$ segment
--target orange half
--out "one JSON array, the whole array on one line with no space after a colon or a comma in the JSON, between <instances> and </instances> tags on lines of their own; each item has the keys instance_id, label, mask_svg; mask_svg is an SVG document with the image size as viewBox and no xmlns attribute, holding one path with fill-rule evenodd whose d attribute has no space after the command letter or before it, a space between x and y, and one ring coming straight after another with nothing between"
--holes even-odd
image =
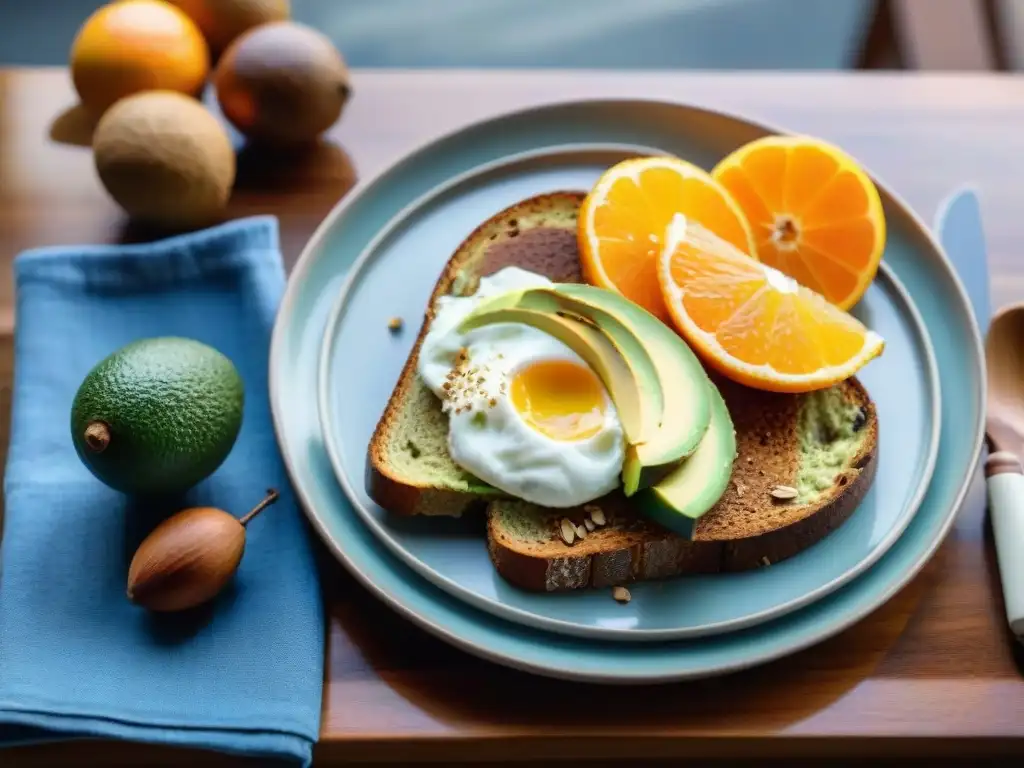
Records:
<instances>
[{"instance_id":1,"label":"orange half","mask_svg":"<svg viewBox=\"0 0 1024 768\"><path fill-rule=\"evenodd\" d=\"M600 178L581 206L578 231L583 275L590 284L619 292L668 323L669 318L657 279L657 263L667 225L677 213L700 223L739 249L752 254L754 245L750 229L740 208L725 189L704 170L679 158L656 156L625 160L611 167Z\"/></svg>"},{"instance_id":2,"label":"orange half","mask_svg":"<svg viewBox=\"0 0 1024 768\"><path fill-rule=\"evenodd\" d=\"M751 226L758 259L796 279L842 309L849 309L861 298L875 276L886 243L886 225L880 196L873 182L849 155L822 140L800 136L771 136L748 143L724 158L712 171L712 176L722 184L739 204Z\"/></svg>"},{"instance_id":3,"label":"orange half","mask_svg":"<svg viewBox=\"0 0 1024 768\"><path fill-rule=\"evenodd\" d=\"M813 291L778 270L754 260L698 224L679 217L670 224L658 263L657 275L667 309L681 336L714 368L734 381L761 389L782 392L803 392L830 386L849 377L883 351L884 343L881 337Z\"/></svg>"}]
</instances>

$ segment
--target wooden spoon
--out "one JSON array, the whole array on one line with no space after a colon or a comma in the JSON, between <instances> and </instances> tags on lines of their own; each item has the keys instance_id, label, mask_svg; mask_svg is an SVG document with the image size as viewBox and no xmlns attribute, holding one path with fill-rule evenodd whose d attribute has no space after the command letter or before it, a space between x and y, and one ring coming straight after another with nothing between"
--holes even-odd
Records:
<instances>
[{"instance_id":1,"label":"wooden spoon","mask_svg":"<svg viewBox=\"0 0 1024 768\"><path fill-rule=\"evenodd\" d=\"M989 511L996 548L1008 624L1018 640L1024 640L1024 472L1020 457L1024 449L1024 304L1003 308L992 320L986 340L986 362L988 385L986 432L992 452L986 461L985 471L989 502Z\"/></svg>"}]
</instances>

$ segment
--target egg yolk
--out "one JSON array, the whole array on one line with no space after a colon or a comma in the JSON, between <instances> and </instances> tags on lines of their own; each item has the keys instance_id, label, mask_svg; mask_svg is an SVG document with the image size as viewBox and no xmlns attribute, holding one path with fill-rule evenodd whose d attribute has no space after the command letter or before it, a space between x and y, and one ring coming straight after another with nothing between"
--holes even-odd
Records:
<instances>
[{"instance_id":1,"label":"egg yolk","mask_svg":"<svg viewBox=\"0 0 1024 768\"><path fill-rule=\"evenodd\" d=\"M605 399L603 385L590 368L567 361L539 361L520 369L511 380L510 393L513 406L531 428L556 440L570 441L584 439L598 433L604 424Z\"/></svg>"}]
</instances>

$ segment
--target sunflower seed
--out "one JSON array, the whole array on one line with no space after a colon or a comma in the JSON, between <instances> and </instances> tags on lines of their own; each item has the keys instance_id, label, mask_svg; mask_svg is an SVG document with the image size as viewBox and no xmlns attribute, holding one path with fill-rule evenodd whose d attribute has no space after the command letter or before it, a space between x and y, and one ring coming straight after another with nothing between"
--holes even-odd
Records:
<instances>
[{"instance_id":1,"label":"sunflower seed","mask_svg":"<svg viewBox=\"0 0 1024 768\"><path fill-rule=\"evenodd\" d=\"M771 490L771 496L777 500L788 501L796 498L798 494L798 490L790 486L778 485Z\"/></svg>"},{"instance_id":2,"label":"sunflower seed","mask_svg":"<svg viewBox=\"0 0 1024 768\"><path fill-rule=\"evenodd\" d=\"M559 531L562 539L565 544L571 546L574 542L576 537L574 524L567 518L563 518L560 523Z\"/></svg>"},{"instance_id":3,"label":"sunflower seed","mask_svg":"<svg viewBox=\"0 0 1024 768\"><path fill-rule=\"evenodd\" d=\"M593 520L589 517L584 519L584 525L587 531L591 532L595 530L596 526Z\"/></svg>"}]
</instances>

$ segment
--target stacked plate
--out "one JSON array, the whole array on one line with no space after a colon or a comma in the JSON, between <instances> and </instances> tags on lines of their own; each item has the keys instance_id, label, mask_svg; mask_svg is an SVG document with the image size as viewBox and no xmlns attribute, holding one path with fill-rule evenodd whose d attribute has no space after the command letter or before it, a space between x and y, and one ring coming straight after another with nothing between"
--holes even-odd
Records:
<instances>
[{"instance_id":1,"label":"stacked plate","mask_svg":"<svg viewBox=\"0 0 1024 768\"><path fill-rule=\"evenodd\" d=\"M658 102L589 101L547 106L475 124L421 148L354 190L326 219L307 246L291 278L275 327L270 370L271 401L278 438L294 484L315 527L336 556L373 592L411 620L468 651L536 673L602 682L670 681L733 671L793 652L842 630L886 601L922 567L947 532L978 463L983 429L982 344L962 286L929 231L901 200L877 180L887 216L888 241L880 273L855 312L886 340L886 352L858 375L877 405L880 430L878 473L871 489L853 516L835 533L789 560L751 572L687 577L632 586L629 604L615 603L606 590L550 595L523 592L502 581L488 559L482 520L396 519L367 498L363 482L369 439L413 343L418 323L439 273L454 249L479 223L522 198L549 191L590 188L604 169L627 156L668 152L708 168L733 149L774 129L706 110ZM407 333L389 334L389 318L398 315L412 322Z\"/></svg>"}]
</instances>

